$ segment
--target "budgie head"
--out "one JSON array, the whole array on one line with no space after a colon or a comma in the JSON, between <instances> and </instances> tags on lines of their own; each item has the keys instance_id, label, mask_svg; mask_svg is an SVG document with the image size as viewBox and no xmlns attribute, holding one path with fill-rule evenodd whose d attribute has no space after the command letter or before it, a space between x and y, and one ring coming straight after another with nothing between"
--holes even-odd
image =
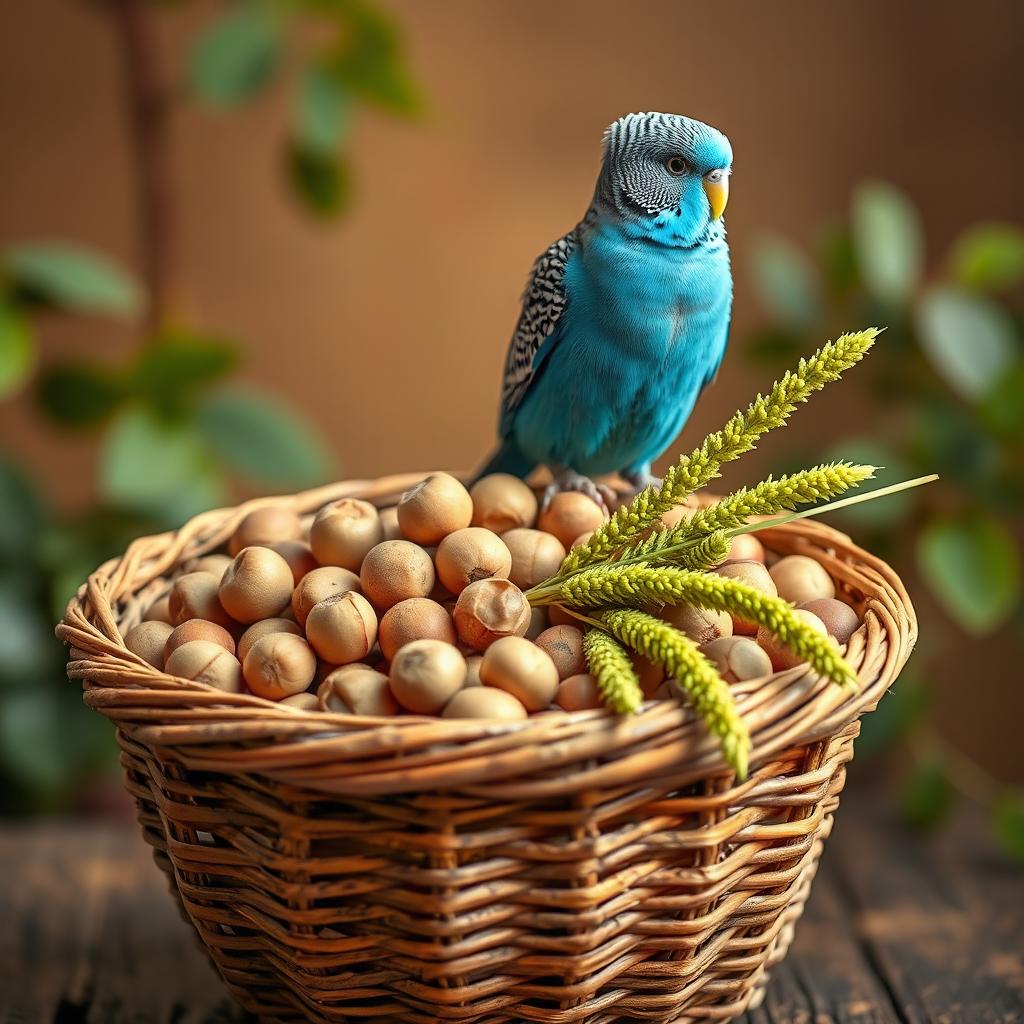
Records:
<instances>
[{"instance_id":1,"label":"budgie head","mask_svg":"<svg viewBox=\"0 0 1024 1024\"><path fill-rule=\"evenodd\" d=\"M733 153L727 137L713 127L681 115L649 112L629 114L612 123L605 134L603 162L595 198L597 203L618 213L629 233L671 246L691 247L723 234L721 219L727 200Z\"/></svg>"}]
</instances>

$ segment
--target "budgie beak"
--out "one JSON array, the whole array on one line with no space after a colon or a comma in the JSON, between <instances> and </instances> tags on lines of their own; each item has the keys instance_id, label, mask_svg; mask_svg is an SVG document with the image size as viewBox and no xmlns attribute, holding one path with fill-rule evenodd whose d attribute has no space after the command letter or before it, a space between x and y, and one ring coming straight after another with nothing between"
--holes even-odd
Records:
<instances>
[{"instance_id":1,"label":"budgie beak","mask_svg":"<svg viewBox=\"0 0 1024 1024\"><path fill-rule=\"evenodd\" d=\"M729 174L727 170L719 169L709 172L703 179L703 188L708 199L710 206L712 220L717 220L723 215L728 201L729 191Z\"/></svg>"}]
</instances>

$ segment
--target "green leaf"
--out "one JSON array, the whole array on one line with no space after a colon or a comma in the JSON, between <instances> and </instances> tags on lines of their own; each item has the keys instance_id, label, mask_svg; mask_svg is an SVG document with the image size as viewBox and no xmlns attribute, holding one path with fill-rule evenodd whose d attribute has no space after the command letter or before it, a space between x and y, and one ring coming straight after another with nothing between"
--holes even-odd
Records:
<instances>
[{"instance_id":1,"label":"green leaf","mask_svg":"<svg viewBox=\"0 0 1024 1024\"><path fill-rule=\"evenodd\" d=\"M65 427L80 428L92 426L108 418L126 397L123 382L99 364L70 362L47 369L37 382L36 397L43 411L58 424Z\"/></svg>"},{"instance_id":2,"label":"green leaf","mask_svg":"<svg viewBox=\"0 0 1024 1024\"><path fill-rule=\"evenodd\" d=\"M48 515L40 495L29 478L20 467L8 459L0 457L0 560L7 565L33 560L38 542L47 523Z\"/></svg>"},{"instance_id":3,"label":"green leaf","mask_svg":"<svg viewBox=\"0 0 1024 1024\"><path fill-rule=\"evenodd\" d=\"M1024 231L1011 224L990 223L978 225L968 229L954 243L949 256L950 272L955 281L967 288L990 291L998 291L1018 286L1024 279Z\"/></svg>"},{"instance_id":4,"label":"green leaf","mask_svg":"<svg viewBox=\"0 0 1024 1024\"><path fill-rule=\"evenodd\" d=\"M288 178L294 192L310 212L317 216L328 218L340 215L348 208L351 200L351 178L348 164L336 156L307 149L293 144L287 151L287 166Z\"/></svg>"},{"instance_id":5,"label":"green leaf","mask_svg":"<svg viewBox=\"0 0 1024 1024\"><path fill-rule=\"evenodd\" d=\"M237 5L207 28L197 41L190 54L188 76L192 89L200 99L214 107L229 107L249 99L262 90L272 79L279 65L282 47L281 25L261 6L250 2Z\"/></svg>"},{"instance_id":6,"label":"green leaf","mask_svg":"<svg viewBox=\"0 0 1024 1024\"><path fill-rule=\"evenodd\" d=\"M875 710L861 719L861 732L856 742L857 755L865 757L873 757L888 749L909 734L921 720L930 703L928 692L918 679L901 677L884 697Z\"/></svg>"},{"instance_id":7,"label":"green leaf","mask_svg":"<svg viewBox=\"0 0 1024 1024\"><path fill-rule=\"evenodd\" d=\"M125 270L101 254L85 247L61 243L38 243L18 246L7 251L4 257L5 269L17 289L27 294L30 299L70 311L104 313L128 317L138 314L142 305L142 290L134 278Z\"/></svg>"},{"instance_id":8,"label":"green leaf","mask_svg":"<svg viewBox=\"0 0 1024 1024\"><path fill-rule=\"evenodd\" d=\"M906 822L919 830L929 830L935 828L948 816L954 805L954 790L940 763L933 758L918 764L901 797L901 806Z\"/></svg>"},{"instance_id":9,"label":"green leaf","mask_svg":"<svg viewBox=\"0 0 1024 1024\"><path fill-rule=\"evenodd\" d=\"M947 287L937 287L930 290L922 297L917 310L917 322L921 347L937 372L955 393L967 399L977 399L992 388L998 379L1018 357L1012 320L1000 307L981 296Z\"/></svg>"},{"instance_id":10,"label":"green leaf","mask_svg":"<svg viewBox=\"0 0 1024 1024\"><path fill-rule=\"evenodd\" d=\"M914 476L914 472L904 456L883 441L867 436L854 436L842 440L827 452L824 461L844 460L878 467L873 482L861 487L862 491L882 488ZM900 492L875 501L866 502L846 508L835 514L847 522L856 523L863 528L890 528L902 523L913 509L916 498L914 492Z\"/></svg>"},{"instance_id":11,"label":"green leaf","mask_svg":"<svg viewBox=\"0 0 1024 1024\"><path fill-rule=\"evenodd\" d=\"M1016 364L1000 377L993 388L984 398L980 408L981 415L987 426L997 434L1015 444L1024 433L1024 361Z\"/></svg>"},{"instance_id":12,"label":"green leaf","mask_svg":"<svg viewBox=\"0 0 1024 1024\"><path fill-rule=\"evenodd\" d=\"M996 836L1004 850L1017 860L1024 861L1024 792L1010 792L1003 795L997 800L993 809L993 825Z\"/></svg>"},{"instance_id":13,"label":"green leaf","mask_svg":"<svg viewBox=\"0 0 1024 1024\"><path fill-rule=\"evenodd\" d=\"M782 325L793 328L806 328L818 321L821 315L821 301L819 284L813 267L801 251L793 244L780 236L766 236L755 241L751 253L752 284L759 301L770 315Z\"/></svg>"},{"instance_id":14,"label":"green leaf","mask_svg":"<svg viewBox=\"0 0 1024 1024\"><path fill-rule=\"evenodd\" d=\"M1018 553L1013 536L998 520L978 513L967 518L939 520L928 523L918 537L917 558L921 573L948 614L966 630L975 635L987 635L1003 624L1012 613L1020 592L1020 573Z\"/></svg>"},{"instance_id":15,"label":"green leaf","mask_svg":"<svg viewBox=\"0 0 1024 1024\"><path fill-rule=\"evenodd\" d=\"M19 390L28 378L34 366L36 358L36 343L28 325L15 309L6 304L0 304L0 399L5 398Z\"/></svg>"},{"instance_id":16,"label":"green leaf","mask_svg":"<svg viewBox=\"0 0 1024 1024\"><path fill-rule=\"evenodd\" d=\"M290 488L310 487L328 479L333 460L312 427L290 408L259 393L247 390L236 389L210 396L199 408L198 427L207 443L228 467L250 480L273 487Z\"/></svg>"},{"instance_id":17,"label":"green leaf","mask_svg":"<svg viewBox=\"0 0 1024 1024\"><path fill-rule=\"evenodd\" d=\"M178 411L198 392L221 379L238 365L238 348L228 341L178 333L170 333L161 336L143 350L131 375L131 388L136 395L143 398L163 411Z\"/></svg>"},{"instance_id":18,"label":"green leaf","mask_svg":"<svg viewBox=\"0 0 1024 1024\"><path fill-rule=\"evenodd\" d=\"M826 227L818 240L817 252L826 284L833 296L843 296L853 289L859 281L856 255L851 234L847 228L834 224Z\"/></svg>"},{"instance_id":19,"label":"green leaf","mask_svg":"<svg viewBox=\"0 0 1024 1024\"><path fill-rule=\"evenodd\" d=\"M300 151L316 154L330 154L336 151L344 136L347 127L348 113L348 101L344 89L329 69L321 65L315 65L305 71L300 81L297 98L296 123L295 137Z\"/></svg>"},{"instance_id":20,"label":"green leaf","mask_svg":"<svg viewBox=\"0 0 1024 1024\"><path fill-rule=\"evenodd\" d=\"M893 186L878 181L861 185L854 193L851 223L853 242L861 275L870 293L887 303L897 304L908 300L921 276L923 259L923 237L918 213L907 197Z\"/></svg>"}]
</instances>

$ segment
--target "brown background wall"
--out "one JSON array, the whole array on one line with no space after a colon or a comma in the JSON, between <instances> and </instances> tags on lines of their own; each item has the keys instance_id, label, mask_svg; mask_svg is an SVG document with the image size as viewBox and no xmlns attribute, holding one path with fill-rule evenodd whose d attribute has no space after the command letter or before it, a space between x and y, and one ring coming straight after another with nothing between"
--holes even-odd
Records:
<instances>
[{"instance_id":1,"label":"brown background wall","mask_svg":"<svg viewBox=\"0 0 1024 1024\"><path fill-rule=\"evenodd\" d=\"M414 61L432 101L432 115L414 127L369 117L358 125L354 149L361 193L353 216L338 228L309 223L284 196L276 161L289 99L284 88L243 111L219 116L185 108L174 121L190 305L204 323L246 341L249 375L302 405L334 444L345 476L476 462L490 443L501 362L530 260L582 214L592 189L602 129L625 110L660 109L690 113L723 128L735 143L736 167L728 219L736 258L738 338L754 318L743 259L750 238L768 228L806 240L828 215L844 210L852 184L870 175L908 187L924 209L931 244L941 246L966 222L987 217L1020 220L1024 207L1019 175L1024 144L1019 113L1021 6L989 0L734 3L389 1L407 31ZM87 1L35 0L5 5L0 26L0 241L46 237L79 238L134 262L132 179L120 111L114 44L105 20ZM2 437L36 461L62 502L75 506L90 493L92 445L48 434L23 401L0 410ZM737 346L691 422L688 440L700 437L766 379L747 370ZM50 324L46 352L77 350L114 357L131 345L130 335L109 323ZM798 431L817 425L822 444L844 433L857 408L852 382L829 407L800 414ZM176 54L210 12L203 5L168 6L166 44ZM771 466L782 445L762 452L758 469Z\"/></svg>"}]
</instances>

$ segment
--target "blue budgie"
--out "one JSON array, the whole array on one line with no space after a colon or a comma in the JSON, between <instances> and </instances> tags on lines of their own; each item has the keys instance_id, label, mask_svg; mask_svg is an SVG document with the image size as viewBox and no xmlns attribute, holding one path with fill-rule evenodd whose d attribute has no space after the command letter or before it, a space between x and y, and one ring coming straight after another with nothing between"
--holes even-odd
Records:
<instances>
[{"instance_id":1,"label":"blue budgie","mask_svg":"<svg viewBox=\"0 0 1024 1024\"><path fill-rule=\"evenodd\" d=\"M545 500L560 490L578 490L609 506L615 494L591 477L616 471L638 488L652 481L651 465L683 428L701 391L714 377L725 352L732 301L732 283L723 214L727 201L733 151L727 138L713 127L680 115L636 112L616 120L605 133L603 160L592 203L580 223L546 250L535 263L505 365L499 431L502 444L481 473L506 472L525 477L536 465L546 465L555 477Z\"/></svg>"}]
</instances>

